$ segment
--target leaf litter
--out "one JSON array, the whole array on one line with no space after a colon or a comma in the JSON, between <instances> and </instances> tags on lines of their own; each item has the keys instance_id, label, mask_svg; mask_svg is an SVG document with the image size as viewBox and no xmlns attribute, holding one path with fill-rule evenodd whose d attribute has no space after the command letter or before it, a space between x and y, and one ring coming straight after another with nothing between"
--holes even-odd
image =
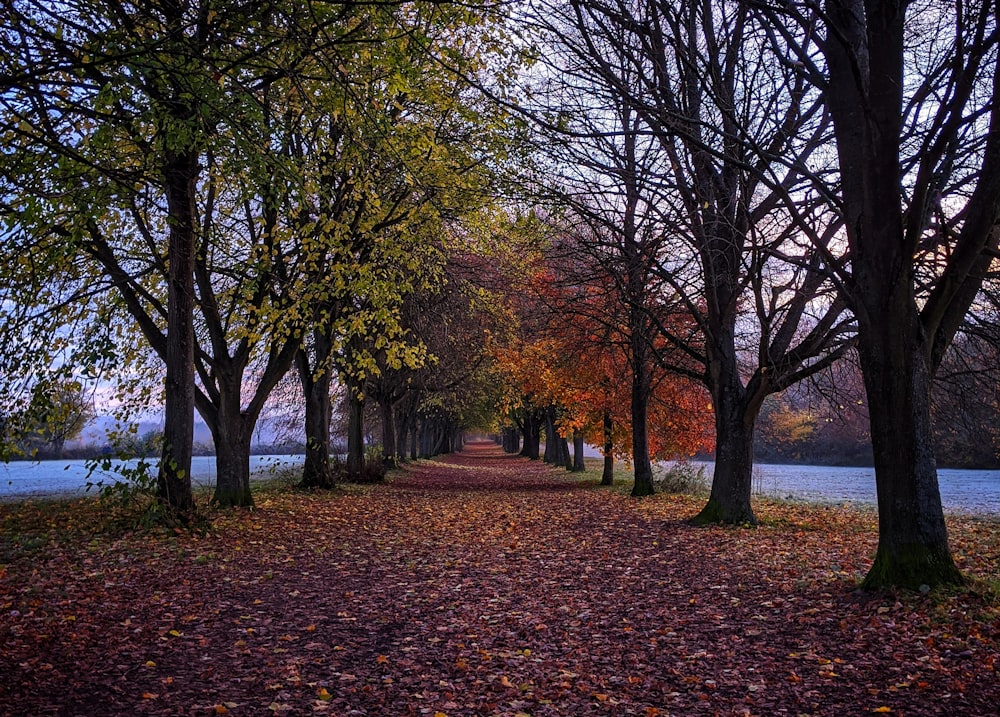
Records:
<instances>
[{"instance_id":1,"label":"leaf litter","mask_svg":"<svg viewBox=\"0 0 1000 717\"><path fill-rule=\"evenodd\" d=\"M663 495L638 501L537 462L502 454L494 445L473 443L462 453L412 464L385 486L335 493L270 492L259 497L256 511L218 513L209 534L117 534L86 526L95 508L86 502L33 512L32 504L0 506L4 537L0 581L0 715L403 715L445 717L464 715L691 715L992 714L1000 693L995 667L1000 626L995 589L1000 580L996 521L951 515L952 546L973 587L952 593L866 595L855 589L875 550L877 519L873 512L846 507L761 502L762 528L695 528L684 521L700 508L700 499Z\"/></svg>"}]
</instances>

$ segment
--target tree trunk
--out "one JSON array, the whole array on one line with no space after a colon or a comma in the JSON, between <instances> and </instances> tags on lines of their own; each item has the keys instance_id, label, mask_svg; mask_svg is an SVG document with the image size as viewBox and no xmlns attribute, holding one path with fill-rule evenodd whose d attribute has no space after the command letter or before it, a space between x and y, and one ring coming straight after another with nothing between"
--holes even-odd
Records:
<instances>
[{"instance_id":1,"label":"tree trunk","mask_svg":"<svg viewBox=\"0 0 1000 717\"><path fill-rule=\"evenodd\" d=\"M555 425L554 408L550 407L544 410L545 447L542 459L545 463L553 464L558 462L558 438L555 429Z\"/></svg>"},{"instance_id":2,"label":"tree trunk","mask_svg":"<svg viewBox=\"0 0 1000 717\"><path fill-rule=\"evenodd\" d=\"M167 255L168 271L167 302L167 328L165 365L163 449L157 479L157 498L184 522L189 520L194 508L191 478L191 463L193 443L195 399L194 370L194 332L193 317L195 294L194 270L196 247L196 181L199 173L198 154L192 150L179 153L168 152L165 167L165 177L169 222Z\"/></svg>"},{"instance_id":3,"label":"tree trunk","mask_svg":"<svg viewBox=\"0 0 1000 717\"><path fill-rule=\"evenodd\" d=\"M758 410L744 408L741 387L731 384L715 401L716 448L715 465L710 496L706 505L691 521L697 524L719 523L756 525L757 521L751 505L754 426Z\"/></svg>"},{"instance_id":4,"label":"tree trunk","mask_svg":"<svg viewBox=\"0 0 1000 717\"><path fill-rule=\"evenodd\" d=\"M223 371L217 376L218 400L212 405L201 404L201 414L211 431L216 454L216 485L212 501L218 507L253 507L253 501L250 488L250 445L254 420L241 411L241 386L238 380L228 379Z\"/></svg>"},{"instance_id":5,"label":"tree trunk","mask_svg":"<svg viewBox=\"0 0 1000 717\"><path fill-rule=\"evenodd\" d=\"M346 466L347 473L351 476L356 477L362 474L364 466L364 432L363 413L364 405L351 386L348 386L349 399L348 430L348 450Z\"/></svg>"},{"instance_id":6,"label":"tree trunk","mask_svg":"<svg viewBox=\"0 0 1000 717\"><path fill-rule=\"evenodd\" d=\"M931 436L930 403L930 372L927 365L914 304L909 301L908 317L892 320L890 315L879 315L861 332L860 355L868 400L879 512L879 540L874 562L863 583L868 590L895 586L917 589L922 585L961 584L963 579L952 558L941 502Z\"/></svg>"},{"instance_id":7,"label":"tree trunk","mask_svg":"<svg viewBox=\"0 0 1000 717\"><path fill-rule=\"evenodd\" d=\"M582 472L586 470L586 466L584 458L584 449L585 445L583 433L578 430L574 430L573 439L573 461L571 470L575 472Z\"/></svg>"},{"instance_id":8,"label":"tree trunk","mask_svg":"<svg viewBox=\"0 0 1000 717\"><path fill-rule=\"evenodd\" d=\"M604 441L603 450L604 457L601 485L608 486L613 485L614 477L614 463L613 420L610 411L605 411L603 418L603 429Z\"/></svg>"},{"instance_id":9,"label":"tree trunk","mask_svg":"<svg viewBox=\"0 0 1000 717\"><path fill-rule=\"evenodd\" d=\"M250 452L251 432L243 419L237 416L236 420L227 420L224 413L220 412L220 421L213 431L216 453L216 485L212 502L219 507L253 507L253 501L250 485Z\"/></svg>"},{"instance_id":10,"label":"tree trunk","mask_svg":"<svg viewBox=\"0 0 1000 717\"><path fill-rule=\"evenodd\" d=\"M902 90L905 84L905 4L872 2L863 4L829 3L830 38L824 47L829 71L828 102L836 136L845 217L853 274L849 297L858 322L859 355L868 398L879 512L879 541L874 562L864 582L865 588L934 586L964 582L950 553L931 443L929 410L930 364L933 322L923 322L916 303L913 265L918 231L906 232L900 196L900 145L904 122ZM988 244L988 232L996 232L996 189L980 194L981 184L971 196L970 206L985 199L989 218L985 231L968 246L978 254ZM921 215L919 205L910 204L910 221ZM960 302L951 307L965 311L969 304ZM955 256L947 257L948 268L953 268ZM967 220L977 213L967 206Z\"/></svg>"},{"instance_id":11,"label":"tree trunk","mask_svg":"<svg viewBox=\"0 0 1000 717\"><path fill-rule=\"evenodd\" d=\"M573 460L570 453L568 440L565 436L559 435L558 438L558 448L557 465L565 468L568 470L573 470Z\"/></svg>"},{"instance_id":12,"label":"tree trunk","mask_svg":"<svg viewBox=\"0 0 1000 717\"><path fill-rule=\"evenodd\" d=\"M404 402L397 406L395 413L395 432L397 465L402 464L406 459L407 439L409 432L409 425L412 419L412 415L404 407Z\"/></svg>"},{"instance_id":13,"label":"tree trunk","mask_svg":"<svg viewBox=\"0 0 1000 717\"><path fill-rule=\"evenodd\" d=\"M419 429L418 433L419 437L419 456L422 458L430 458L430 438L429 433L430 429L429 425L430 421L428 417L423 417L420 421Z\"/></svg>"},{"instance_id":14,"label":"tree trunk","mask_svg":"<svg viewBox=\"0 0 1000 717\"><path fill-rule=\"evenodd\" d=\"M530 447L529 448L531 428L530 429L530 423L531 411L525 410L523 420L519 422L519 427L523 435L523 441L518 454L525 457L529 457Z\"/></svg>"},{"instance_id":15,"label":"tree trunk","mask_svg":"<svg viewBox=\"0 0 1000 717\"><path fill-rule=\"evenodd\" d=\"M394 468L397 464L396 432L394 407L390 400L384 400L379 403L379 410L381 414L382 432L382 444L383 462L387 468Z\"/></svg>"},{"instance_id":16,"label":"tree trunk","mask_svg":"<svg viewBox=\"0 0 1000 717\"><path fill-rule=\"evenodd\" d=\"M648 382L645 378L645 368L640 366L633 370L631 405L632 437L632 452L634 472L634 482L631 496L638 497L652 495L654 491L652 480L652 471L648 447L647 419L648 401Z\"/></svg>"},{"instance_id":17,"label":"tree trunk","mask_svg":"<svg viewBox=\"0 0 1000 717\"><path fill-rule=\"evenodd\" d=\"M539 460L540 456L540 421L535 411L528 410L526 413L524 426L525 434L522 454L531 460Z\"/></svg>"},{"instance_id":18,"label":"tree trunk","mask_svg":"<svg viewBox=\"0 0 1000 717\"><path fill-rule=\"evenodd\" d=\"M297 355L297 366L302 387L305 407L305 428L306 444L301 486L307 488L332 488L335 482L330 463L331 442L330 437L330 428L332 408L330 396L332 373L329 369L317 371L315 376L309 365L308 358L304 350L300 350Z\"/></svg>"},{"instance_id":19,"label":"tree trunk","mask_svg":"<svg viewBox=\"0 0 1000 717\"><path fill-rule=\"evenodd\" d=\"M516 428L511 428L509 431L509 453L519 453L521 449L521 431Z\"/></svg>"}]
</instances>

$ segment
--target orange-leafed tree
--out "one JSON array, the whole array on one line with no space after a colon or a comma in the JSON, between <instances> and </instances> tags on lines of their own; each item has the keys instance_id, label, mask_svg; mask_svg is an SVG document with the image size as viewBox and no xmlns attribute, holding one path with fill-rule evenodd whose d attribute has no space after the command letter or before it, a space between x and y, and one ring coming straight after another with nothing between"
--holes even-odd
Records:
<instances>
[{"instance_id":1,"label":"orange-leafed tree","mask_svg":"<svg viewBox=\"0 0 1000 717\"><path fill-rule=\"evenodd\" d=\"M586 255L566 251L565 237L555 236L546 255L536 264L528 280L513 293L522 317L520 338L496 351L497 360L519 400L521 421L529 425L525 433L526 445L531 443L530 424L533 419L544 418L551 439L574 437L574 460L568 467L583 469L582 455L584 442L600 446L606 459L602 483L612 483L614 458L623 458L635 464L635 442L642 444L639 454L650 460L662 460L712 449L712 417L710 399L699 383L659 367L651 359L652 353L643 351L636 362L629 309L617 290L616 278L601 265L588 261ZM681 324L692 321L682 310L672 315L662 306L656 319L662 323ZM639 375L646 389L636 399L635 376ZM636 413L643 417L638 437L634 429ZM563 462L567 456L555 455L554 462ZM636 400L642 401L641 410L636 411Z\"/></svg>"}]
</instances>

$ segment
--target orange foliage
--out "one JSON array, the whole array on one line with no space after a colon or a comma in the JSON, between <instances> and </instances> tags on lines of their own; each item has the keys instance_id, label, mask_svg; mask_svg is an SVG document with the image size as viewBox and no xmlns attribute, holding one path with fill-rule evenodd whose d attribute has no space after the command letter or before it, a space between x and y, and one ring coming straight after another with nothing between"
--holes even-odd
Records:
<instances>
[{"instance_id":1,"label":"orange foliage","mask_svg":"<svg viewBox=\"0 0 1000 717\"><path fill-rule=\"evenodd\" d=\"M551 316L526 337L493 350L497 365L523 406L539 408L554 405L561 408L558 427L562 435L569 436L575 430L582 431L588 444L604 446L603 422L606 411L612 416L614 454L621 459L631 455L631 370L626 345L627 330L615 319L610 290L594 283L574 288L573 295L560 288L550 269L541 269L532 278L533 292ZM699 451L711 451L714 446L713 414L708 394L698 382L676 375L654 370L653 388L648 407L648 431L650 458L661 460L692 455ZM506 408L518 408L513 399Z\"/></svg>"}]
</instances>

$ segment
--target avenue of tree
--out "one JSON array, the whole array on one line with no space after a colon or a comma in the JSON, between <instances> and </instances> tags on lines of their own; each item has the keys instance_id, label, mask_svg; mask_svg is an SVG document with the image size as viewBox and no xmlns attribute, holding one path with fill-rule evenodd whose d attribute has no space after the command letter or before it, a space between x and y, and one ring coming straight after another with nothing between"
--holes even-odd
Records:
<instances>
[{"instance_id":1,"label":"avenue of tree","mask_svg":"<svg viewBox=\"0 0 1000 717\"><path fill-rule=\"evenodd\" d=\"M211 429L219 466L214 503L250 507L250 439L266 405L280 399L305 425L304 486L330 487L343 477L330 459L338 415L344 418L348 477L460 447L462 430L496 431L509 451L547 460L580 471L584 443L603 447L607 484L617 456L632 463L634 497L651 494L654 461L715 451L711 494L695 521L755 525L750 481L761 416L786 444L809 424L799 399L814 389L838 405L851 390L833 372L849 374L869 425L879 504L879 543L867 588L961 583L949 549L935 470L934 415L956 410L933 382L989 368L997 342L994 266L1000 237L1000 108L995 107L1000 9L995 1L545 0L503 3L151 0L147 2L6 0L0 11L0 215L4 229L0 329L3 447L16 427L66 421L44 387L102 385L128 412L162 404L165 418L157 495L176 521L193 513L190 467L195 411ZM380 425L381 465L365 464L364 421Z\"/></svg>"}]
</instances>

